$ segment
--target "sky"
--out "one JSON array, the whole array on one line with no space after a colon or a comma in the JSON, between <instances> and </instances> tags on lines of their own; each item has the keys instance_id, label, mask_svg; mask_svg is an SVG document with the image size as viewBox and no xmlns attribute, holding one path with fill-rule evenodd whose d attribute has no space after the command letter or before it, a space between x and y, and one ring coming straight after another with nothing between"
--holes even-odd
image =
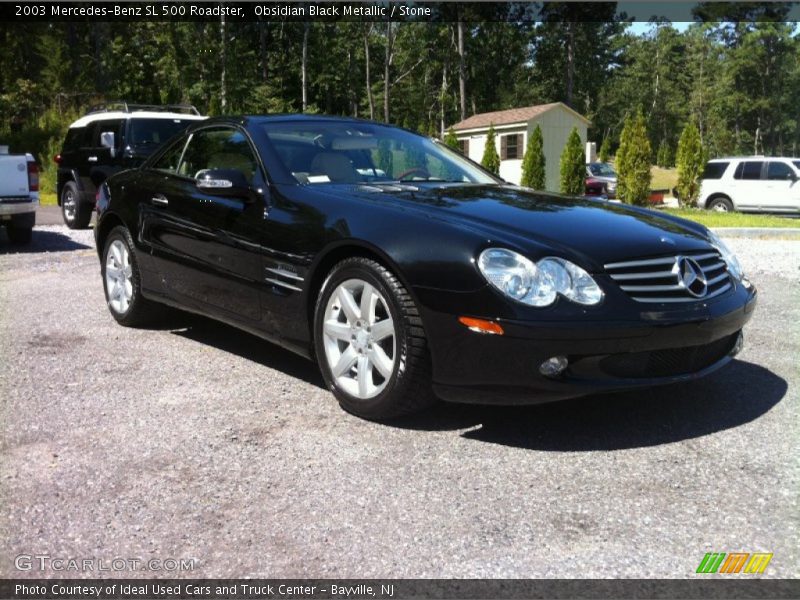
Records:
<instances>
[{"instance_id":1,"label":"sky","mask_svg":"<svg viewBox=\"0 0 800 600\"><path fill-rule=\"evenodd\" d=\"M654 25L648 22L634 22L628 30L628 31L636 35L642 35L650 31ZM692 24L689 22L673 22L672 26L680 32L684 31Z\"/></svg>"}]
</instances>

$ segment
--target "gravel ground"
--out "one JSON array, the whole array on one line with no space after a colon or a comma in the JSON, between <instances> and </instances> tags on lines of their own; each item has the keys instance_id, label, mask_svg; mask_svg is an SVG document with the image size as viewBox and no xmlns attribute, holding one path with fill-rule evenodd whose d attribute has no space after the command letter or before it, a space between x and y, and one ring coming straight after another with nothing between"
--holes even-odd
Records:
<instances>
[{"instance_id":1,"label":"gravel ground","mask_svg":"<svg viewBox=\"0 0 800 600\"><path fill-rule=\"evenodd\" d=\"M390 426L365 422L340 411L314 365L254 337L203 319L177 314L169 327L137 331L116 326L105 306L91 234L51 226L36 228L33 246L20 253L0 239L0 540L0 577L55 575L54 571L16 571L13 560L20 554L46 554L54 558L195 558L195 570L178 575L205 577L691 577L705 552L764 551L775 553L764 577L797 577L800 572L798 441L800 323L800 241L730 240L760 291L760 306L746 333L746 348L737 361L707 379L687 385L522 408L501 408L446 405Z\"/></svg>"}]
</instances>

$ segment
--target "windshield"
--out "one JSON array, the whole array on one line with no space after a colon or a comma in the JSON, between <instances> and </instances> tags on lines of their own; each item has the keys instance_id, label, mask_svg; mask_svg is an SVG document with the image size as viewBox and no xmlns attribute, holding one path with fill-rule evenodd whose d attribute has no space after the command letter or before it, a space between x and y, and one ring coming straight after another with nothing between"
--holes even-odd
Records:
<instances>
[{"instance_id":1,"label":"windshield","mask_svg":"<svg viewBox=\"0 0 800 600\"><path fill-rule=\"evenodd\" d=\"M615 177L618 175L616 173L610 165L606 163L594 163L589 166L590 173L594 176L605 177Z\"/></svg>"},{"instance_id":2,"label":"windshield","mask_svg":"<svg viewBox=\"0 0 800 600\"><path fill-rule=\"evenodd\" d=\"M166 141L187 127L193 121L188 119L158 118L149 118L145 119L137 118L132 118L130 124L130 134L129 145L133 146L149 144L160 144Z\"/></svg>"},{"instance_id":3,"label":"windshield","mask_svg":"<svg viewBox=\"0 0 800 600\"><path fill-rule=\"evenodd\" d=\"M298 182L304 184L351 183L430 182L498 183L494 179L453 150L430 139L396 128L368 123L324 121L265 123L263 127L282 163Z\"/></svg>"}]
</instances>

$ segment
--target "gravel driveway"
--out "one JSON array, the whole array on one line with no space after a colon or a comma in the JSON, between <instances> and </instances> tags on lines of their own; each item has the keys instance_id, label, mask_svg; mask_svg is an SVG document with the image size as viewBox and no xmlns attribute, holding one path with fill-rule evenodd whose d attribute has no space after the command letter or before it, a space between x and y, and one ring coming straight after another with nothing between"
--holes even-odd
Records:
<instances>
[{"instance_id":1,"label":"gravel driveway","mask_svg":"<svg viewBox=\"0 0 800 600\"><path fill-rule=\"evenodd\" d=\"M117 326L105 307L91 232L48 226L35 229L33 245L20 253L0 239L0 540L0 577L59 575L51 570L17 571L14 557L37 554L67 558L194 559L194 571L172 575L203 577L691 577L706 552L774 552L764 577L797 577L800 573L798 489L800 310L800 240L730 240L760 292L760 305L746 332L746 348L737 361L703 381L649 391L587 398L535 407L507 408L446 405L390 426L365 422L340 411L313 364L230 327L182 314L160 329L132 330Z\"/></svg>"}]
</instances>

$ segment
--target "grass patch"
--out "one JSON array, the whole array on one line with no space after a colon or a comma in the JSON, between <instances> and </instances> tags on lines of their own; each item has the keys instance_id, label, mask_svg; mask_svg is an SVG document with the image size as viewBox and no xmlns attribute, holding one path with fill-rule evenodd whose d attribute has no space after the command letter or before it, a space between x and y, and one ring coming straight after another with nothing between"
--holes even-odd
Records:
<instances>
[{"instance_id":1,"label":"grass patch","mask_svg":"<svg viewBox=\"0 0 800 600\"><path fill-rule=\"evenodd\" d=\"M55 193L49 192L40 192L40 205L45 206L57 206L57 198Z\"/></svg>"},{"instance_id":2,"label":"grass patch","mask_svg":"<svg viewBox=\"0 0 800 600\"><path fill-rule=\"evenodd\" d=\"M666 169L656 166L651 166L651 189L665 189L670 190L671 193L672 188L676 186L678 179L677 169L673 168Z\"/></svg>"},{"instance_id":3,"label":"grass patch","mask_svg":"<svg viewBox=\"0 0 800 600\"><path fill-rule=\"evenodd\" d=\"M789 218L772 215L737 213L728 213L686 208L679 209L665 208L663 212L697 222L707 227L746 227L769 228L800 228L800 219Z\"/></svg>"}]
</instances>

